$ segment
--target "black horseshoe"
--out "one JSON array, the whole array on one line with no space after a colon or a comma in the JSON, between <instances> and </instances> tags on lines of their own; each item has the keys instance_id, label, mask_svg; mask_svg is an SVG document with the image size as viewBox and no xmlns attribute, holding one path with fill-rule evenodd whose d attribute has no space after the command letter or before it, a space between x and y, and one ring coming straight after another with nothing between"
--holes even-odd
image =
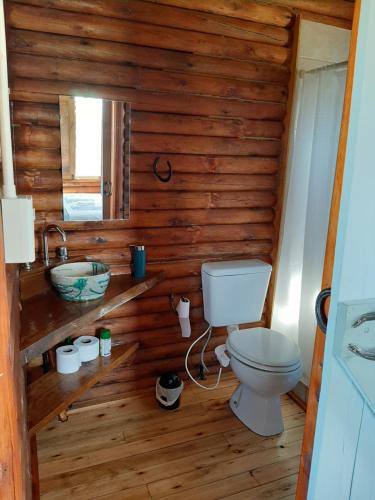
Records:
<instances>
[{"instance_id":1,"label":"black horseshoe","mask_svg":"<svg viewBox=\"0 0 375 500\"><path fill-rule=\"evenodd\" d=\"M324 288L318 295L316 300L315 309L315 313L318 325L322 332L326 334L328 318L325 313L324 307L326 300L330 297L331 293L331 288Z\"/></svg>"},{"instance_id":2,"label":"black horseshoe","mask_svg":"<svg viewBox=\"0 0 375 500\"><path fill-rule=\"evenodd\" d=\"M170 180L172 176L172 167L171 163L167 160L168 172L164 178L158 171L158 164L160 160L160 157L156 157L153 164L153 170L154 174L160 181L165 183L170 181Z\"/></svg>"}]
</instances>

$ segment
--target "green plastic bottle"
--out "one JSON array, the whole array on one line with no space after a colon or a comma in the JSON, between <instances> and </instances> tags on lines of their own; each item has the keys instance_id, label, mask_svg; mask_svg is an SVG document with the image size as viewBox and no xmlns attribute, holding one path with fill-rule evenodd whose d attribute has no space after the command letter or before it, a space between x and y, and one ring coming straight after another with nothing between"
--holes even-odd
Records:
<instances>
[{"instance_id":1,"label":"green plastic bottle","mask_svg":"<svg viewBox=\"0 0 375 500\"><path fill-rule=\"evenodd\" d=\"M111 333L109 329L103 329L100 333L100 346L99 344L100 352L100 356L104 356L104 357L112 355L111 354Z\"/></svg>"}]
</instances>

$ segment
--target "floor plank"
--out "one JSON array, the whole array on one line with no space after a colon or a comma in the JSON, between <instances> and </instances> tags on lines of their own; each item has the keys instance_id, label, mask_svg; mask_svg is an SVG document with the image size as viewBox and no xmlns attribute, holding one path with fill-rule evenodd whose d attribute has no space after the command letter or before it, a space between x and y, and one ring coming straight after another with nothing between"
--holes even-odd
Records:
<instances>
[{"instance_id":1,"label":"floor plank","mask_svg":"<svg viewBox=\"0 0 375 500\"><path fill-rule=\"evenodd\" d=\"M283 500L284 498L294 494L296 489L297 474L294 474L285 478L254 488L249 491L243 491L239 493L224 497L228 500L263 500L265 499L270 500Z\"/></svg>"},{"instance_id":2,"label":"floor plank","mask_svg":"<svg viewBox=\"0 0 375 500\"><path fill-rule=\"evenodd\" d=\"M250 500L262 491L261 487L257 493L256 488L260 484L266 484L282 478L291 476L297 470L299 462L299 456L292 459L287 459L276 464L273 464L239 474L234 475L224 479L198 487L164 497L170 500L194 500L200 498L207 500L214 500L227 497L238 493L246 492ZM256 477L253 471L264 471L265 475L263 478L260 476ZM264 478L268 475L268 480L263 483L258 481ZM280 498L284 498L284 492L280 491Z\"/></svg>"},{"instance_id":3,"label":"floor plank","mask_svg":"<svg viewBox=\"0 0 375 500\"><path fill-rule=\"evenodd\" d=\"M140 487L131 488L125 491L123 490L116 493L111 493L108 495L95 496L93 499L100 500L122 500L126 498L133 500L150 500L151 497L146 486L138 486Z\"/></svg>"},{"instance_id":4,"label":"floor plank","mask_svg":"<svg viewBox=\"0 0 375 500\"><path fill-rule=\"evenodd\" d=\"M238 382L231 374L226 374L221 387L213 391L204 391L187 382L179 411L170 412L160 409L155 401L154 391L148 390L129 395L117 401L105 401L96 406L72 409L67 423L53 422L37 436L42 500L60 500L68 498L75 500L127 500L145 500L155 499L184 500L202 498L206 500L223 498L238 499L279 499L292 497L294 491L305 415L298 406L286 396L281 400L285 431L280 435L268 438L256 435L243 426L230 411L227 403Z\"/></svg>"}]
</instances>

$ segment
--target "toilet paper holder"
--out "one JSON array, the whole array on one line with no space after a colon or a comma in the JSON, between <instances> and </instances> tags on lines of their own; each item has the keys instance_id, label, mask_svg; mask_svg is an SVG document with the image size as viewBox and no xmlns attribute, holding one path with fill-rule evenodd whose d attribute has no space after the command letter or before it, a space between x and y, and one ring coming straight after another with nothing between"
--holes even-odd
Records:
<instances>
[{"instance_id":1,"label":"toilet paper holder","mask_svg":"<svg viewBox=\"0 0 375 500\"><path fill-rule=\"evenodd\" d=\"M173 312L178 316L178 314L175 297L173 293L174 292L170 292L169 297L170 305ZM190 300L185 297L181 296L182 303L183 302L190 302L188 301Z\"/></svg>"},{"instance_id":2,"label":"toilet paper holder","mask_svg":"<svg viewBox=\"0 0 375 500\"><path fill-rule=\"evenodd\" d=\"M178 318L180 324L182 336L187 338L191 336L191 327L189 315L190 311L190 300L185 297L181 297L177 305L176 306L173 293L170 293L169 297L172 310L173 310Z\"/></svg>"}]
</instances>

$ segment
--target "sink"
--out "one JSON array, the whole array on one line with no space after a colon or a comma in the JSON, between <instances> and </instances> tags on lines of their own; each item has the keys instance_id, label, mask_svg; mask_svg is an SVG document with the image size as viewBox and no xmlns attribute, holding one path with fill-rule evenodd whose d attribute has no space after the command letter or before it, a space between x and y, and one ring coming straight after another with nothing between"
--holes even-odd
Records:
<instances>
[{"instance_id":1,"label":"sink","mask_svg":"<svg viewBox=\"0 0 375 500\"><path fill-rule=\"evenodd\" d=\"M110 270L109 266L100 262L93 262L87 261L85 262L75 262L63 264L50 270L51 280L54 286L62 297L64 299L68 301L75 301L79 302L99 299L103 296L108 286L110 278Z\"/></svg>"}]
</instances>

